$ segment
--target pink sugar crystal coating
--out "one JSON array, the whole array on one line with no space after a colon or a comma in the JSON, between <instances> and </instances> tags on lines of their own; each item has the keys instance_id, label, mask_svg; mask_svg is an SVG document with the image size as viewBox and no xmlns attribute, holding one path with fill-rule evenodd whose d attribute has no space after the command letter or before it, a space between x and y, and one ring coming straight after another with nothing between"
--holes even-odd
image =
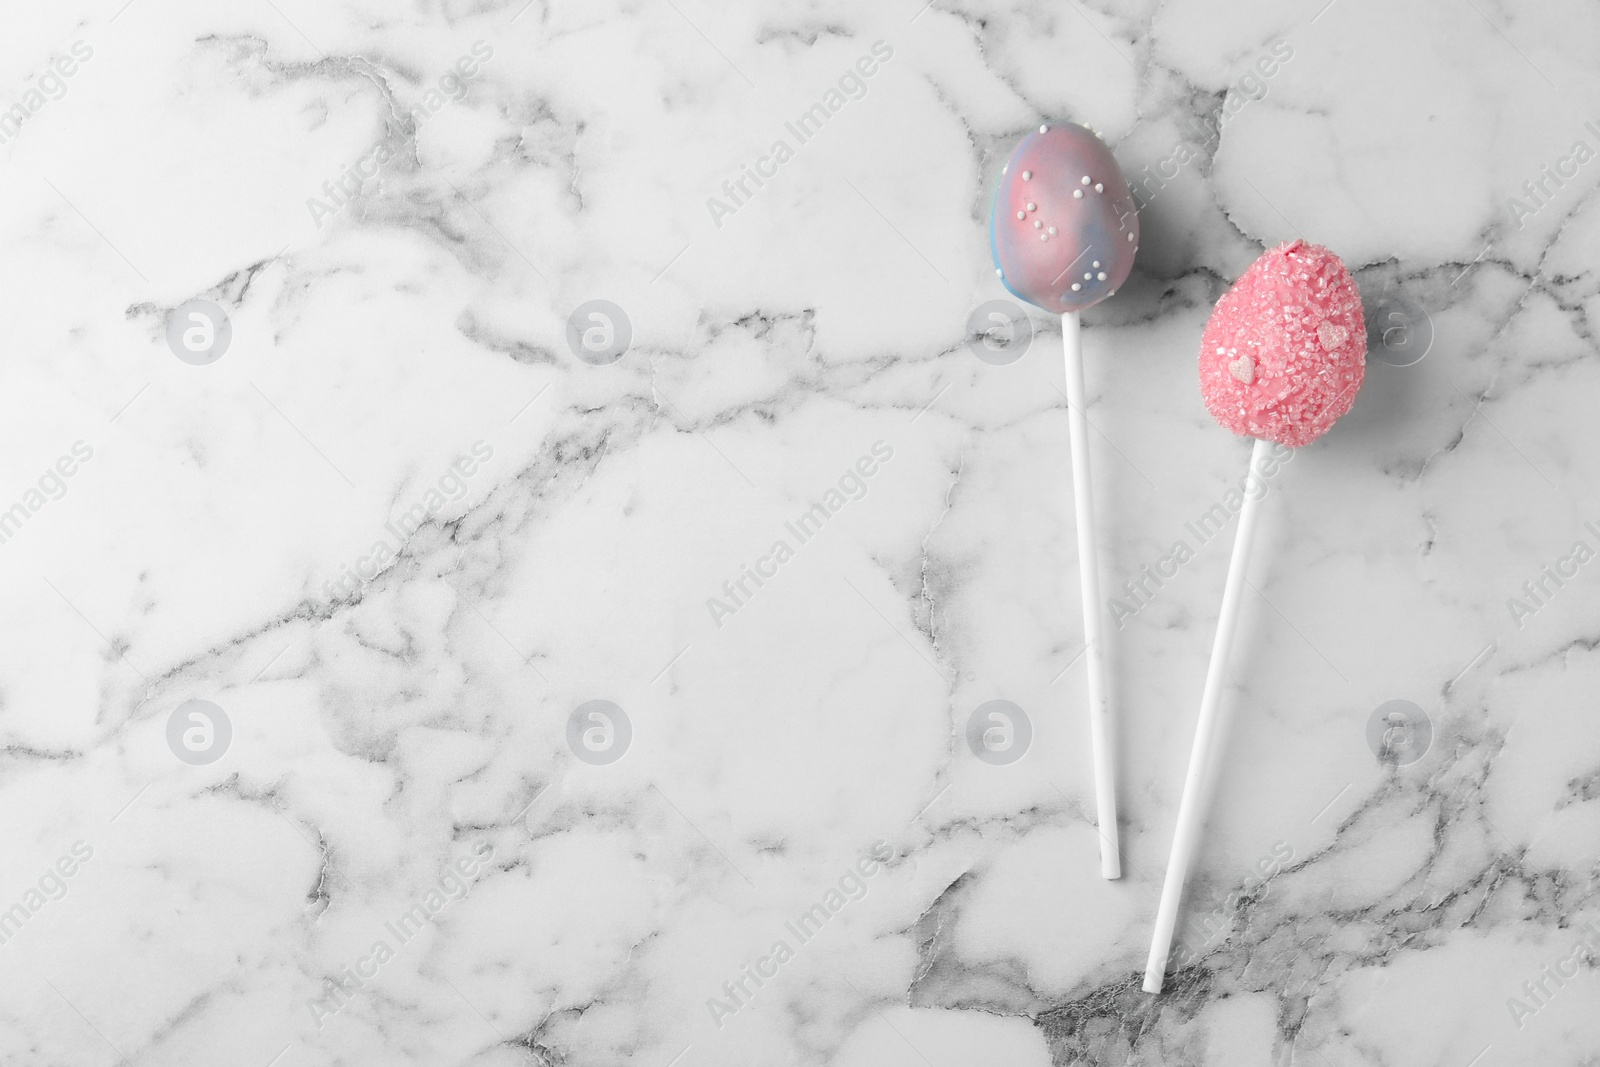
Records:
<instances>
[{"instance_id":1,"label":"pink sugar crystal coating","mask_svg":"<svg viewBox=\"0 0 1600 1067\"><path fill-rule=\"evenodd\" d=\"M1360 293L1340 258L1324 248L1297 240L1267 251L1242 275L1217 304L1204 331L1199 358L1200 387L1205 406L1220 424L1237 434L1300 447L1320 437L1352 406L1364 376L1366 336Z\"/></svg>"}]
</instances>

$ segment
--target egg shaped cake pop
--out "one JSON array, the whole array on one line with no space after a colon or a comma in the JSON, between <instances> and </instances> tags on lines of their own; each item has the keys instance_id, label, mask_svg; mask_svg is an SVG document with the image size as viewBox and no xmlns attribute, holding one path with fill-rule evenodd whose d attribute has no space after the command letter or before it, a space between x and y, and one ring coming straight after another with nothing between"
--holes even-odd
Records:
<instances>
[{"instance_id":1,"label":"egg shaped cake pop","mask_svg":"<svg viewBox=\"0 0 1600 1067\"><path fill-rule=\"evenodd\" d=\"M1360 293L1341 259L1325 248L1296 240L1267 251L1242 275L1217 304L1204 331L1199 359L1200 387L1206 407L1220 424L1237 434L1300 448L1319 437L1350 409L1364 376L1366 336Z\"/></svg>"},{"instance_id":2,"label":"egg shaped cake pop","mask_svg":"<svg viewBox=\"0 0 1600 1067\"><path fill-rule=\"evenodd\" d=\"M1112 153L1090 129L1071 123L1050 123L1026 135L1013 152L1003 172L991 216L991 246L998 273L1007 290L1019 298L1055 313L1078 312L1112 295L1130 274L1139 242L1139 225L1135 203Z\"/></svg>"}]
</instances>

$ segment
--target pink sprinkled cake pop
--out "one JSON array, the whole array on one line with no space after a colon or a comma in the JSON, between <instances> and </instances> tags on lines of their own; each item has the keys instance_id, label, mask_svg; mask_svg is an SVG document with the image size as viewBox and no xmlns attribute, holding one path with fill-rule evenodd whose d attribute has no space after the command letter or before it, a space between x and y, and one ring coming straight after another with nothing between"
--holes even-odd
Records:
<instances>
[{"instance_id":1,"label":"pink sprinkled cake pop","mask_svg":"<svg viewBox=\"0 0 1600 1067\"><path fill-rule=\"evenodd\" d=\"M1268 474L1277 464L1271 445L1301 447L1321 436L1351 407L1364 375L1365 327L1359 292L1343 263L1329 250L1297 240L1265 252L1218 302L1204 332L1199 360L1200 389L1208 411L1229 431L1255 438L1247 479ZM1266 487L1256 480L1259 491L1247 491L1241 509L1214 642L1143 983L1146 992L1161 992L1186 876L1205 816L1204 778L1219 731L1219 714L1230 649L1240 611L1254 529Z\"/></svg>"},{"instance_id":2,"label":"pink sprinkled cake pop","mask_svg":"<svg viewBox=\"0 0 1600 1067\"><path fill-rule=\"evenodd\" d=\"M1010 156L997 191L991 218L991 247L1000 279L1014 295L1047 310L1059 313L1081 311L1112 295L1130 274L1140 238L1136 206L1114 157L1091 129L1071 123L1052 123L1026 135Z\"/></svg>"},{"instance_id":3,"label":"pink sprinkled cake pop","mask_svg":"<svg viewBox=\"0 0 1600 1067\"><path fill-rule=\"evenodd\" d=\"M1359 291L1341 260L1327 249L1297 240L1265 252L1218 302L1204 333L1199 358L1200 389L1207 408L1217 421L1236 434L1269 440L1301 448L1326 432L1352 405L1364 375L1365 327Z\"/></svg>"}]
</instances>

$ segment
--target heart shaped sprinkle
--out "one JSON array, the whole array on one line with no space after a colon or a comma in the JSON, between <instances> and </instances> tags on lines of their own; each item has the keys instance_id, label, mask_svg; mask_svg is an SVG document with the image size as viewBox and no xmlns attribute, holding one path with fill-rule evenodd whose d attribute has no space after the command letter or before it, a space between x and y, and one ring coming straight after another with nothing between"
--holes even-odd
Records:
<instances>
[{"instance_id":1,"label":"heart shaped sprinkle","mask_svg":"<svg viewBox=\"0 0 1600 1067\"><path fill-rule=\"evenodd\" d=\"M1228 368L1231 374L1237 379L1245 384L1249 384L1253 381L1255 367L1252 359L1248 356L1244 356L1229 363Z\"/></svg>"},{"instance_id":2,"label":"heart shaped sprinkle","mask_svg":"<svg viewBox=\"0 0 1600 1067\"><path fill-rule=\"evenodd\" d=\"M1325 320L1318 327L1317 333L1320 344L1324 351L1331 351L1343 345L1349 339L1349 330L1345 327Z\"/></svg>"}]
</instances>

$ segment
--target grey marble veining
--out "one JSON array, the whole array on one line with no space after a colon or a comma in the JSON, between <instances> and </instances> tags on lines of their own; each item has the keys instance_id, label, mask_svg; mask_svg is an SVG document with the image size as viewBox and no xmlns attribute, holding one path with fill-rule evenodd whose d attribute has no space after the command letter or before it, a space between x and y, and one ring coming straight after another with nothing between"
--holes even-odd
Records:
<instances>
[{"instance_id":1,"label":"grey marble veining","mask_svg":"<svg viewBox=\"0 0 1600 1067\"><path fill-rule=\"evenodd\" d=\"M1600 9L1572 2L1010 4L363 3L106 1L15 11L0 42L0 279L0 587L9 610L0 680L0 1059L9 1064L481 1065L1284 1064L1470 1067L1597 1061L1600 607L1600 366L1595 349ZM1165 993L1138 988L1234 530L1202 523L1242 476L1249 447L1212 423L1198 397L1194 353L1212 303L1265 247L1299 236L1337 251L1362 287L1375 343L1355 409L1270 481L1227 700L1228 739ZM1023 130L1056 118L1098 128L1144 204L1134 276L1084 320L1104 589L1124 601L1108 649L1119 730L1124 878L1097 876L1059 322L1040 312L989 358L968 319L1004 294L988 258L987 215L1001 164ZM1006 747L973 750L991 700L1022 709ZM1417 714L1371 722L1397 699Z\"/></svg>"}]
</instances>

